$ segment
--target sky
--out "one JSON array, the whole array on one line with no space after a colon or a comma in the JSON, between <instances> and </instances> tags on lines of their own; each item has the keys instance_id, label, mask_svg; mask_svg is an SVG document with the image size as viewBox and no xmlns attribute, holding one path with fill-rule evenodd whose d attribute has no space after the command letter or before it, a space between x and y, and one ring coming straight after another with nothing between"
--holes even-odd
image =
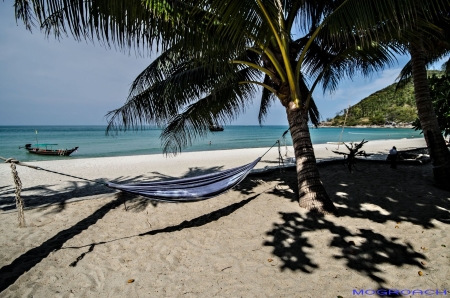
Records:
<instances>
[{"instance_id":1,"label":"sky","mask_svg":"<svg viewBox=\"0 0 450 298\"><path fill-rule=\"evenodd\" d=\"M107 125L105 115L110 111L120 107L125 103L131 83L134 79L152 60L151 56L137 57L132 50L130 54L103 47L97 42L75 41L70 35L58 41L53 36L47 37L35 27L30 34L21 22L15 23L14 10L11 1L0 1L0 125ZM354 105L372 93L393 83L409 57L401 55L398 59L398 65L378 73L374 73L370 78L358 78L342 81L334 94L324 93L318 86L313 95L323 120L334 117L337 113L350 105ZM259 105L256 98L253 105L248 106L245 113L225 125L258 125L258 115ZM271 108L263 125L287 125L285 110L277 101ZM435 68L440 68L441 63L437 63Z\"/></svg>"}]
</instances>

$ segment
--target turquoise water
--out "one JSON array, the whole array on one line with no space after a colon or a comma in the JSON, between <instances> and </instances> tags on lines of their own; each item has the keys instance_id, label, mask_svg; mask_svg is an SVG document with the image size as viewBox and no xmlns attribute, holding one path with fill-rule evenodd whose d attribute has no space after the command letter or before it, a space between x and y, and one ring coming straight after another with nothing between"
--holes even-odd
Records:
<instances>
[{"instance_id":1,"label":"turquoise water","mask_svg":"<svg viewBox=\"0 0 450 298\"><path fill-rule=\"evenodd\" d=\"M162 154L161 141L159 137L161 129L149 129L144 131L120 133L115 137L105 135L105 126L0 126L0 156L8 158L13 157L21 161L34 161L39 160L68 159L151 154ZM183 152L252 148L270 147L280 138L288 126L226 126L224 131L211 133L204 139L195 140L192 146L183 150ZM366 140L396 139L407 138L423 138L418 132L408 128L345 128L340 138L342 128L324 127L310 129L313 144L342 141L348 142ZM24 149L19 149L19 146L23 146L27 143L35 144L37 140L40 143L55 143L59 145L53 149L68 149L78 146L78 152L73 153L70 157L49 157L30 154ZM289 133L286 138L286 145L293 145ZM37 136L34 130L38 130Z\"/></svg>"}]
</instances>

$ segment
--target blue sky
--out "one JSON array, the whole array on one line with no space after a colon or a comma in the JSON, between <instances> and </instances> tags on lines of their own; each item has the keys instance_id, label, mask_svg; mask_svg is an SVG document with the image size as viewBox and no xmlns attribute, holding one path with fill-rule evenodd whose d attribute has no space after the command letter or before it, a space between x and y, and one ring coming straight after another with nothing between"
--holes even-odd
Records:
<instances>
[{"instance_id":1,"label":"blue sky","mask_svg":"<svg viewBox=\"0 0 450 298\"><path fill-rule=\"evenodd\" d=\"M37 28L31 33L25 29L22 23L16 24L12 3L8 1L0 1L0 125L106 125L105 113L119 107L125 102L130 85L135 77L150 63L151 57L136 57L133 51L130 55L111 49L106 49L97 43L76 42L70 36L58 41L52 37L46 38ZM349 105L353 105L372 93L393 83L400 70L409 58L399 56L399 64L394 67L372 75L371 78L359 78L342 81L335 94L324 93L318 87L314 96L323 120L334 115ZM245 114L241 115L234 121L226 124L237 125L256 125L259 106L256 99L253 105L248 107ZM271 109L264 125L287 125L284 108L277 102Z\"/></svg>"}]
</instances>

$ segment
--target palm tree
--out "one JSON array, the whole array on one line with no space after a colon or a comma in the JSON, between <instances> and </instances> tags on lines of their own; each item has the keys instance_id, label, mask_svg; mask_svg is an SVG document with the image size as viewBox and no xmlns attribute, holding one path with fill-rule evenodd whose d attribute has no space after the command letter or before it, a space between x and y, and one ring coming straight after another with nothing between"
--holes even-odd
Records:
<instances>
[{"instance_id":1,"label":"palm tree","mask_svg":"<svg viewBox=\"0 0 450 298\"><path fill-rule=\"evenodd\" d=\"M427 145L433 165L433 172L437 185L445 189L450 189L450 157L450 153L446 145L433 106L429 90L426 66L429 65L446 56L450 53L450 30L443 30L436 35L436 30L429 31L427 27L416 27L412 29L416 31L414 38L406 38L406 40L400 40L408 49L412 59L405 65L400 74L398 88L403 86L412 79L414 83L414 90L419 120ZM446 5L446 9L442 10L441 13L427 18L438 28L448 28L450 24L448 20L450 9ZM423 20L427 16L419 15L418 19Z\"/></svg>"},{"instance_id":2,"label":"palm tree","mask_svg":"<svg viewBox=\"0 0 450 298\"><path fill-rule=\"evenodd\" d=\"M220 50L227 45L222 40L218 40L219 50L214 51L214 58L223 61L222 72L214 74L214 68L218 67L207 59L196 60L196 56L186 54L186 47L181 55L179 43L167 50L161 55L138 76L132 85L129 98L123 107L109 113L109 130L126 129L141 124L142 119L153 119L158 124L168 123L162 134L165 151L177 152L183 147L189 145L193 136L203 136L212 123L225 121L242 111L258 92L254 85L265 87L261 92L259 120L261 124L268 111L269 107L277 98L285 108L293 141L297 163L298 186L300 193L300 206L326 213L334 212L334 208L320 180L308 127L308 120L315 124L319 122L318 111L312 99L307 110L292 103L286 68L292 68L307 45L316 27L312 27L305 35L295 40L289 39L286 46L290 48L286 64L281 54L283 46L271 40L256 40L252 38L247 42L248 46L241 52L237 52L234 57L229 58L229 52L221 53L226 55L222 60ZM325 46L325 40L318 36L309 46L305 54L305 66L310 77L315 79L313 87L320 81L325 88L334 89L339 79L345 75L351 76L359 70L366 74L392 62L392 54L379 44L363 51L358 48L356 42L351 45L335 44ZM305 75L298 76L299 95L306 100L310 94ZM212 54L209 48L200 55L197 48L195 54L204 57ZM318 7L314 18L320 17L325 7ZM292 21L285 27L289 33L292 29L294 17L288 16ZM164 113L172 109L173 114L165 115L154 113L158 109ZM320 20L315 18L311 23L318 24Z\"/></svg>"},{"instance_id":3,"label":"palm tree","mask_svg":"<svg viewBox=\"0 0 450 298\"><path fill-rule=\"evenodd\" d=\"M383 43L375 43L381 29L387 32L403 28L413 22L415 13L424 9L413 0L400 3L396 0L374 0L361 2L356 0L322 1L239 0L159 1L80 1L75 3L61 0L31 1L33 8L29 7L30 1L16 1L16 14L30 28L33 14L47 34L62 35L68 27L76 39L97 39L107 44L113 43L124 49L161 47L162 53L133 83L128 100L123 107L109 113L109 129L131 129L147 123L166 125L162 135L165 152L178 152L195 138L204 136L210 124L232 119L246 107L258 90L255 86L263 87L259 120L263 120L273 102L278 101L285 107L296 157L300 206L323 213L334 213L335 209L320 180L308 127L308 120L317 123L318 115L311 94L319 82L325 90L334 90L342 77L354 75L358 71L367 74L393 61L393 56ZM293 35L305 32L301 38L294 39ZM398 19L398 13L402 13L402 23Z\"/></svg>"},{"instance_id":4,"label":"palm tree","mask_svg":"<svg viewBox=\"0 0 450 298\"><path fill-rule=\"evenodd\" d=\"M427 73L425 65L425 51L423 47L423 43L417 42L419 43L411 43L410 49L414 84L414 90L419 119L422 127L433 165L433 171L435 180L438 186L450 190L450 186L448 182L450 181L450 153L446 146L433 106L429 91L429 88L427 78Z\"/></svg>"}]
</instances>

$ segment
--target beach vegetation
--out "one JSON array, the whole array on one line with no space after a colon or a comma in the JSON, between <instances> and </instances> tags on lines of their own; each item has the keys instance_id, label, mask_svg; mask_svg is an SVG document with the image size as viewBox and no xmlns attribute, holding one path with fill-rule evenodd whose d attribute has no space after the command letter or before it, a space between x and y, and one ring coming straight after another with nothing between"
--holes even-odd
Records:
<instances>
[{"instance_id":1,"label":"beach vegetation","mask_svg":"<svg viewBox=\"0 0 450 298\"><path fill-rule=\"evenodd\" d=\"M125 51L135 48L138 53L156 51L159 55L132 83L128 98L123 106L108 114L108 131L138 129L150 124L164 127L161 137L165 153L177 153L191 144L193 139L205 137L211 125L231 121L257 98L260 104L258 120L262 124L272 105L280 104L285 108L296 158L299 203L302 207L321 213L334 213L336 209L321 182L312 145L308 122L318 125L319 113L311 94L318 85L325 91L335 91L341 79L359 74L366 75L394 64L395 55L407 51L389 36L403 37L414 35L418 14L424 15L419 24L426 24L432 14L448 4L448 0L436 0L425 2L410 0L281 1L277 0L223 0L174 1L167 0L127 1L108 0L75 2L61 0L33 1L15 0L16 17L23 20L29 30L35 19L46 35L54 35L58 38L69 33L76 39L97 40L107 46L113 45Z\"/></svg>"},{"instance_id":2,"label":"beach vegetation","mask_svg":"<svg viewBox=\"0 0 450 298\"><path fill-rule=\"evenodd\" d=\"M385 117L382 113L378 112L369 118L369 121L375 125L384 125L385 123ZM352 119L354 122L349 121L349 126L353 126L357 124L356 120Z\"/></svg>"},{"instance_id":3,"label":"beach vegetation","mask_svg":"<svg viewBox=\"0 0 450 298\"><path fill-rule=\"evenodd\" d=\"M418 117L414 93L414 87L413 83L410 79L408 82L403 84L401 88L398 88L398 83L394 83L380 90L379 90L364 98L354 105L350 106L345 126L405 126L418 128ZM436 82L436 78L440 78L444 75L444 71L434 70L428 70L428 82L433 101L439 92L445 92L445 86L439 89L438 93L433 93L434 85ZM347 109L343 109L333 118L329 119L328 124L334 126L340 126L344 124ZM445 116L445 109L439 108L441 114ZM444 126L439 125L443 131ZM439 113L435 107L435 113ZM439 123L443 121L438 119Z\"/></svg>"},{"instance_id":4,"label":"beach vegetation","mask_svg":"<svg viewBox=\"0 0 450 298\"><path fill-rule=\"evenodd\" d=\"M434 109L439 125L441 131L444 135L446 137L450 135L450 75L445 75L437 76L435 73L429 80L430 96L432 100ZM413 124L415 130L423 130L418 117Z\"/></svg>"}]
</instances>

